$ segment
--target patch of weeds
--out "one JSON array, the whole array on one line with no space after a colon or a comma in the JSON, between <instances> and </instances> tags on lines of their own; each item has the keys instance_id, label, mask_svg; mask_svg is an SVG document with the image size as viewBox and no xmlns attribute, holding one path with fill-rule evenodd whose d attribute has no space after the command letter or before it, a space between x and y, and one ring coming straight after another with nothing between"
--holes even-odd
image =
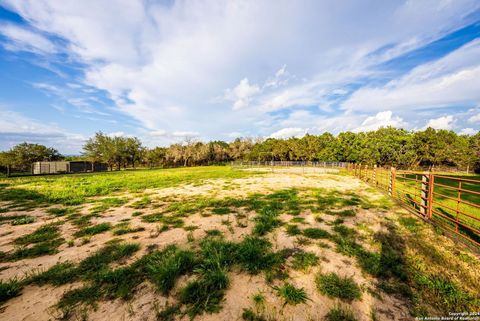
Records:
<instances>
[{"instance_id":1,"label":"patch of weeds","mask_svg":"<svg viewBox=\"0 0 480 321\"><path fill-rule=\"evenodd\" d=\"M143 215L143 212L141 211L135 211L132 213L132 217L134 217Z\"/></svg>"},{"instance_id":2,"label":"patch of weeds","mask_svg":"<svg viewBox=\"0 0 480 321\"><path fill-rule=\"evenodd\" d=\"M247 236L238 244L237 255L237 259L243 270L251 274L256 274L262 271L269 270L273 270L285 262L285 257L280 253L275 253L271 251L272 245L268 240L253 236Z\"/></svg>"},{"instance_id":3,"label":"patch of weeds","mask_svg":"<svg viewBox=\"0 0 480 321\"><path fill-rule=\"evenodd\" d=\"M288 224L290 225L286 225L286 231L287 235L292 236L298 235L302 234L302 232L300 228L297 225L293 224Z\"/></svg>"},{"instance_id":4,"label":"patch of weeds","mask_svg":"<svg viewBox=\"0 0 480 321\"><path fill-rule=\"evenodd\" d=\"M89 278L96 273L102 269L106 267L111 263L116 262L129 257L139 250L140 245L135 243L123 243L115 242L110 244L109 244L96 252L79 263L78 268L77 268L80 275L84 278Z\"/></svg>"},{"instance_id":5,"label":"patch of weeds","mask_svg":"<svg viewBox=\"0 0 480 321\"><path fill-rule=\"evenodd\" d=\"M105 198L100 200L96 202L96 205L91 208L90 213L93 214L100 214L105 212L111 208L114 207L118 207L123 205L127 203L129 199L125 198L121 198L112 197L108 198Z\"/></svg>"},{"instance_id":6,"label":"patch of weeds","mask_svg":"<svg viewBox=\"0 0 480 321\"><path fill-rule=\"evenodd\" d=\"M306 237L301 236L297 236L295 243L299 246L303 246L308 245L312 243L312 240Z\"/></svg>"},{"instance_id":7,"label":"patch of weeds","mask_svg":"<svg viewBox=\"0 0 480 321\"><path fill-rule=\"evenodd\" d=\"M218 237L223 236L223 232L217 229L212 229L210 230L206 230L205 232L207 236L216 237Z\"/></svg>"},{"instance_id":8,"label":"patch of weeds","mask_svg":"<svg viewBox=\"0 0 480 321\"><path fill-rule=\"evenodd\" d=\"M278 296L284 299L284 307L286 304L295 305L305 303L308 299L307 295L304 289L302 288L297 288L291 284L289 283L284 283L284 285L280 287L273 287L276 291Z\"/></svg>"},{"instance_id":9,"label":"patch of weeds","mask_svg":"<svg viewBox=\"0 0 480 321\"><path fill-rule=\"evenodd\" d=\"M48 241L56 239L60 236L59 227L59 223L53 223L49 224L43 225L30 234L25 235L14 240L14 244L25 245L37 243Z\"/></svg>"},{"instance_id":10,"label":"patch of weeds","mask_svg":"<svg viewBox=\"0 0 480 321\"><path fill-rule=\"evenodd\" d=\"M35 218L31 216L23 216L25 217L15 219L10 223L13 225L22 225L29 224L35 222Z\"/></svg>"},{"instance_id":11,"label":"patch of weeds","mask_svg":"<svg viewBox=\"0 0 480 321\"><path fill-rule=\"evenodd\" d=\"M180 307L177 303L177 305L168 305L168 304L163 307L163 309L159 310L158 307L155 308L156 310L155 314L158 321L173 321L175 320L175 316L181 313Z\"/></svg>"},{"instance_id":12,"label":"patch of weeds","mask_svg":"<svg viewBox=\"0 0 480 321\"><path fill-rule=\"evenodd\" d=\"M213 208L212 211L213 214L222 215L230 214L231 213L231 209L227 207L219 207L217 208Z\"/></svg>"},{"instance_id":13,"label":"patch of weeds","mask_svg":"<svg viewBox=\"0 0 480 321\"><path fill-rule=\"evenodd\" d=\"M351 277L339 277L336 273L332 273L326 274L318 274L315 280L316 281L317 289L323 294L329 297L334 298L339 298L343 300L350 301L361 298L361 291L358 285L354 281Z\"/></svg>"},{"instance_id":14,"label":"patch of weeds","mask_svg":"<svg viewBox=\"0 0 480 321\"><path fill-rule=\"evenodd\" d=\"M23 287L20 282L19 283L16 279L12 279L7 281L1 280L0 281L0 303L9 300L9 299L17 296L20 295L21 291Z\"/></svg>"},{"instance_id":15,"label":"patch of weeds","mask_svg":"<svg viewBox=\"0 0 480 321\"><path fill-rule=\"evenodd\" d=\"M315 217L315 221L320 223L323 222L324 222L324 220L320 215L316 215Z\"/></svg>"},{"instance_id":16,"label":"patch of weeds","mask_svg":"<svg viewBox=\"0 0 480 321\"><path fill-rule=\"evenodd\" d=\"M96 306L96 302L101 298L101 288L96 285L88 285L80 288L71 290L65 293L64 294L56 305L59 310L63 312L64 316L68 317L73 309L81 304L84 304L92 306Z\"/></svg>"},{"instance_id":17,"label":"patch of weeds","mask_svg":"<svg viewBox=\"0 0 480 321\"><path fill-rule=\"evenodd\" d=\"M47 224L40 227L38 229L31 233L15 239L14 242L18 246L13 253L4 253L0 258L0 260L9 261L14 261L27 258L32 258L41 256L54 254L58 252L58 247L65 241L60 236L59 227L59 223L50 223L52 224Z\"/></svg>"},{"instance_id":18,"label":"patch of weeds","mask_svg":"<svg viewBox=\"0 0 480 321\"><path fill-rule=\"evenodd\" d=\"M122 235L130 233L134 233L136 232L143 231L146 229L143 227L132 227L128 225L130 224L123 224L123 223L115 226L112 231L113 235Z\"/></svg>"},{"instance_id":19,"label":"patch of weeds","mask_svg":"<svg viewBox=\"0 0 480 321\"><path fill-rule=\"evenodd\" d=\"M186 312L192 319L196 316L205 312L211 313L219 311L225 294L225 292L229 285L229 279L225 270L221 269L212 269L204 272L198 279L188 282L186 286L181 290L179 296L180 302L187 306Z\"/></svg>"},{"instance_id":20,"label":"patch of weeds","mask_svg":"<svg viewBox=\"0 0 480 321\"><path fill-rule=\"evenodd\" d=\"M305 218L301 217L295 217L291 219L290 222L297 223L305 223Z\"/></svg>"},{"instance_id":21,"label":"patch of weeds","mask_svg":"<svg viewBox=\"0 0 480 321\"><path fill-rule=\"evenodd\" d=\"M346 210L337 211L333 211L329 210L325 211L325 213L331 215L335 215L343 217L352 217L356 216L356 214L355 210L351 209L344 209Z\"/></svg>"},{"instance_id":22,"label":"patch of weeds","mask_svg":"<svg viewBox=\"0 0 480 321\"><path fill-rule=\"evenodd\" d=\"M281 220L277 218L279 214L275 211L266 209L266 210L261 211L254 219L256 223L253 231L254 231L255 234L262 236L270 232L275 228L281 225Z\"/></svg>"},{"instance_id":23,"label":"patch of weeds","mask_svg":"<svg viewBox=\"0 0 480 321\"><path fill-rule=\"evenodd\" d=\"M236 254L238 245L234 243L226 241L220 237L208 237L203 239L200 243L200 252L199 271L206 271L219 268L226 269L233 265L238 260Z\"/></svg>"},{"instance_id":24,"label":"patch of weeds","mask_svg":"<svg viewBox=\"0 0 480 321\"><path fill-rule=\"evenodd\" d=\"M143 215L141 218L143 222L152 223L161 221L164 216L162 213L152 213L154 214Z\"/></svg>"},{"instance_id":25,"label":"patch of weeds","mask_svg":"<svg viewBox=\"0 0 480 321\"><path fill-rule=\"evenodd\" d=\"M325 320L330 321L357 321L353 313L350 309L343 308L342 306L338 305L337 305L329 311L325 318Z\"/></svg>"},{"instance_id":26,"label":"patch of weeds","mask_svg":"<svg viewBox=\"0 0 480 321\"><path fill-rule=\"evenodd\" d=\"M102 233L111 229L112 229L112 225L109 223L101 223L96 225L84 228L74 234L76 237L91 236Z\"/></svg>"},{"instance_id":27,"label":"patch of weeds","mask_svg":"<svg viewBox=\"0 0 480 321\"><path fill-rule=\"evenodd\" d=\"M421 228L421 226L419 221L417 218L404 216L405 217L400 217L398 220L398 222L408 230L413 233L414 233L418 232Z\"/></svg>"},{"instance_id":28,"label":"patch of weeds","mask_svg":"<svg viewBox=\"0 0 480 321\"><path fill-rule=\"evenodd\" d=\"M261 314L255 312L250 308L246 309L243 309L242 315L242 319L246 321L267 321L267 319Z\"/></svg>"},{"instance_id":29,"label":"patch of weeds","mask_svg":"<svg viewBox=\"0 0 480 321\"><path fill-rule=\"evenodd\" d=\"M184 223L184 222L181 218L173 216L163 216L160 220L163 224L167 225L172 228L179 228L183 227Z\"/></svg>"},{"instance_id":30,"label":"patch of weeds","mask_svg":"<svg viewBox=\"0 0 480 321\"><path fill-rule=\"evenodd\" d=\"M47 209L47 213L54 216L59 217L61 217L67 215L72 215L77 213L77 211L75 208L71 207L63 207L61 208L51 208Z\"/></svg>"},{"instance_id":31,"label":"patch of weeds","mask_svg":"<svg viewBox=\"0 0 480 321\"><path fill-rule=\"evenodd\" d=\"M34 275L29 278L29 282L39 285L51 284L57 286L65 284L70 283L76 280L77 276L77 270L74 264L70 262L62 262L64 263L59 263L53 266L47 270L40 273Z\"/></svg>"},{"instance_id":32,"label":"patch of weeds","mask_svg":"<svg viewBox=\"0 0 480 321\"><path fill-rule=\"evenodd\" d=\"M303 235L306 237L313 239L322 239L329 238L332 236L328 232L322 229L318 228L307 228L303 230Z\"/></svg>"},{"instance_id":33,"label":"patch of weeds","mask_svg":"<svg viewBox=\"0 0 480 321\"><path fill-rule=\"evenodd\" d=\"M154 251L143 258L144 262L144 269L146 274L157 287L162 294L168 294L174 286L177 279L182 275L192 270L195 262L195 257L193 252L180 249L174 245L170 245L161 251Z\"/></svg>"},{"instance_id":34,"label":"patch of weeds","mask_svg":"<svg viewBox=\"0 0 480 321\"><path fill-rule=\"evenodd\" d=\"M193 231L199 229L199 227L195 225L187 225L189 226L185 226L182 228L186 231Z\"/></svg>"},{"instance_id":35,"label":"patch of weeds","mask_svg":"<svg viewBox=\"0 0 480 321\"><path fill-rule=\"evenodd\" d=\"M152 201L148 196L145 196L139 200L135 201L129 206L135 209L143 209L151 205Z\"/></svg>"},{"instance_id":36,"label":"patch of weeds","mask_svg":"<svg viewBox=\"0 0 480 321\"><path fill-rule=\"evenodd\" d=\"M319 258L313 253L301 251L301 252L296 253L291 257L293 258L292 263L292 267L297 270L301 270L306 271L312 266L314 266L318 264L318 262Z\"/></svg>"},{"instance_id":37,"label":"patch of weeds","mask_svg":"<svg viewBox=\"0 0 480 321\"><path fill-rule=\"evenodd\" d=\"M357 235L357 233L354 229L346 227L346 226L337 224L339 225L333 225L333 230L341 236L347 238L351 238Z\"/></svg>"},{"instance_id":38,"label":"patch of weeds","mask_svg":"<svg viewBox=\"0 0 480 321\"><path fill-rule=\"evenodd\" d=\"M266 300L265 296L260 292L257 292L252 298L252 299L254 303L256 308L260 310L263 310L265 306Z\"/></svg>"}]
</instances>

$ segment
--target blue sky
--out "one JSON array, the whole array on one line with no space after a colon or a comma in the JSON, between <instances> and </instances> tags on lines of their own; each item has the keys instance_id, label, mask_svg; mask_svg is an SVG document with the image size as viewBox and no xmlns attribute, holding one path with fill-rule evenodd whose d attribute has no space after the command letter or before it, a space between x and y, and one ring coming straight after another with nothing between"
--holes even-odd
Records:
<instances>
[{"instance_id":1,"label":"blue sky","mask_svg":"<svg viewBox=\"0 0 480 321\"><path fill-rule=\"evenodd\" d=\"M0 151L24 141L36 142L52 146L67 154L80 153L83 142L98 130L113 135L136 135L148 146L165 145L187 139L204 140L214 139L231 140L236 137L286 137L329 132L373 130L382 126L394 126L414 130L430 127L454 130L463 134L475 134L480 128L480 4L479 0L365 1L194 1L97 1L2 0L0 7Z\"/></svg>"}]
</instances>

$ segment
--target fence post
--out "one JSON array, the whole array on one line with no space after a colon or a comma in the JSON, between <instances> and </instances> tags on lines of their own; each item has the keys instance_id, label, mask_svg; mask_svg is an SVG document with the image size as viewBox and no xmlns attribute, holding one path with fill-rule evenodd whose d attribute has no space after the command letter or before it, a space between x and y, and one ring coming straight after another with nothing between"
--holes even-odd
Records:
<instances>
[{"instance_id":1,"label":"fence post","mask_svg":"<svg viewBox=\"0 0 480 321\"><path fill-rule=\"evenodd\" d=\"M368 165L365 165L365 181L368 182Z\"/></svg>"},{"instance_id":2,"label":"fence post","mask_svg":"<svg viewBox=\"0 0 480 321\"><path fill-rule=\"evenodd\" d=\"M433 202L435 178L435 176L430 171L429 176L429 180L428 199L428 212L427 210L428 219L431 219L432 217Z\"/></svg>"},{"instance_id":3,"label":"fence post","mask_svg":"<svg viewBox=\"0 0 480 321\"><path fill-rule=\"evenodd\" d=\"M377 177L376 173L377 169L377 165L375 164L373 167L373 174L372 174L373 176L372 177L373 183L376 187L377 185Z\"/></svg>"},{"instance_id":4,"label":"fence post","mask_svg":"<svg viewBox=\"0 0 480 321\"><path fill-rule=\"evenodd\" d=\"M391 167L390 175L389 180L389 195L392 197L394 197L395 193L395 187L396 175L396 171L395 167Z\"/></svg>"},{"instance_id":5,"label":"fence post","mask_svg":"<svg viewBox=\"0 0 480 321\"><path fill-rule=\"evenodd\" d=\"M421 192L420 205L421 203L420 209L420 213L425 217L429 216L428 215L428 207L429 207L428 203L429 195L428 196L429 188L428 173L423 173L422 176Z\"/></svg>"}]
</instances>

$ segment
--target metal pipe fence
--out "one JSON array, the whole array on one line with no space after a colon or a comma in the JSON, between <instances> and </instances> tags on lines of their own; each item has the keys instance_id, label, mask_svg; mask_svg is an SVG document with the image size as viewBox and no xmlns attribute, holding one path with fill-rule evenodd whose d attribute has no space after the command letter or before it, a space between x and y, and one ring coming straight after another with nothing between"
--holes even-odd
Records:
<instances>
[{"instance_id":1,"label":"metal pipe fence","mask_svg":"<svg viewBox=\"0 0 480 321\"><path fill-rule=\"evenodd\" d=\"M353 164L350 171L353 175L386 192L409 210L424 219L458 236L465 241L480 248L480 180L473 177L463 177L427 172L400 170L393 168L382 168L375 166Z\"/></svg>"},{"instance_id":2,"label":"metal pipe fence","mask_svg":"<svg viewBox=\"0 0 480 321\"><path fill-rule=\"evenodd\" d=\"M474 175L464 177L452 174L445 174L423 171L398 170L393 167L389 168L342 162L281 161L252 161L231 163L235 167L309 167L336 168L347 172L386 193L407 209L425 220L432 223L457 236L466 243L480 248L480 176L476 180Z\"/></svg>"}]
</instances>

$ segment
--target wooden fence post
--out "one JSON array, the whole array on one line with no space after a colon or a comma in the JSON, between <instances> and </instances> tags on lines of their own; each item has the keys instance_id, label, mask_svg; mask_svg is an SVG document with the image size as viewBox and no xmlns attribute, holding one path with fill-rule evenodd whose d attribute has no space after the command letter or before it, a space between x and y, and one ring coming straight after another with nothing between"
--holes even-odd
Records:
<instances>
[{"instance_id":1,"label":"wooden fence post","mask_svg":"<svg viewBox=\"0 0 480 321\"><path fill-rule=\"evenodd\" d=\"M394 197L395 193L395 189L396 175L396 171L395 167L391 167L390 175L389 180L389 195L392 197Z\"/></svg>"},{"instance_id":2,"label":"wooden fence post","mask_svg":"<svg viewBox=\"0 0 480 321\"><path fill-rule=\"evenodd\" d=\"M373 170L372 179L375 186L379 185L377 183L377 177L376 173L377 171L377 167L376 163L373 167Z\"/></svg>"},{"instance_id":3,"label":"wooden fence post","mask_svg":"<svg viewBox=\"0 0 480 321\"><path fill-rule=\"evenodd\" d=\"M365 165L365 181L368 182L368 165Z\"/></svg>"}]
</instances>

